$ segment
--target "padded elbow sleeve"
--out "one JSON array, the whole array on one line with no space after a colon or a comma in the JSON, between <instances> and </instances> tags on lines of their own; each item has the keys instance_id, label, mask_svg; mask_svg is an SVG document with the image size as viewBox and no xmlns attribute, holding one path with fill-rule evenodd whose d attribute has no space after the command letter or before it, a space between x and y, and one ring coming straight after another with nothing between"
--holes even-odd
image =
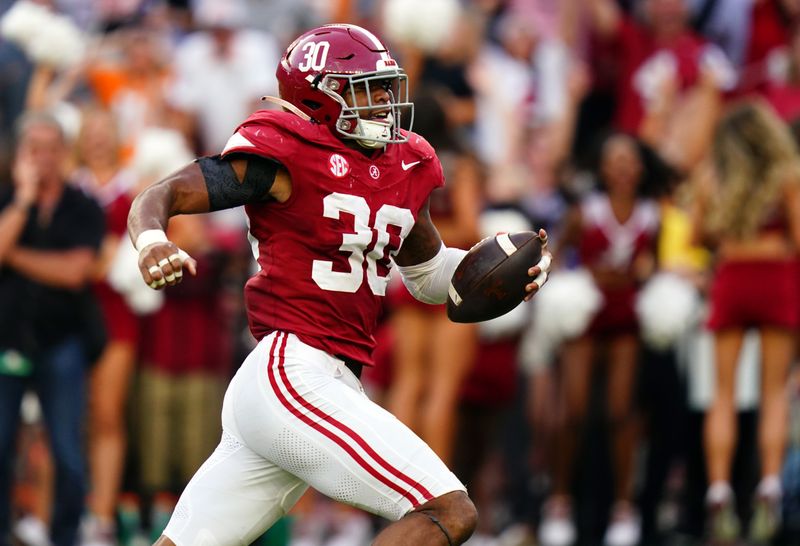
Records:
<instances>
[{"instance_id":1,"label":"padded elbow sleeve","mask_svg":"<svg viewBox=\"0 0 800 546\"><path fill-rule=\"evenodd\" d=\"M443 245L440 250L433 258L425 262L409 266L397 266L406 287L417 300L430 304L443 304L447 300L449 285L456 268L466 254L465 250L454 248L448 248Z\"/></svg>"}]
</instances>

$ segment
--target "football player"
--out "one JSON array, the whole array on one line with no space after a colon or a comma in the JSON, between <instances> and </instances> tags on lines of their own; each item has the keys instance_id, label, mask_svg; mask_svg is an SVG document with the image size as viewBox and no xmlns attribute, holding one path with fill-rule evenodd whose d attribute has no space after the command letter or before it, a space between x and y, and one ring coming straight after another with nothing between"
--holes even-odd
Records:
<instances>
[{"instance_id":1,"label":"football player","mask_svg":"<svg viewBox=\"0 0 800 546\"><path fill-rule=\"evenodd\" d=\"M188 484L159 543L183 546L249 544L289 510L309 485L330 497L396 521L379 534L374 544L455 545L467 541L476 524L476 511L462 484L421 439L389 413L367 398L358 379L362 366L372 364L373 335L392 262L397 265L410 291L423 302L445 303L450 280L465 251L444 247L428 213L428 194L444 183L441 166L433 149L422 137L400 129L401 115L413 116L406 76L378 38L356 25L327 25L304 33L288 47L277 70L281 111L258 111L240 125L219 156L202 158L144 191L132 205L128 230L140 254L139 264L144 281L156 289L179 283L185 270L194 274L196 263L165 237L169 216L245 206L253 248L260 270L245 284L249 328L259 343L237 372L226 393L222 415L223 435L219 446ZM545 282L550 261L547 251L542 261L529 269L528 300Z\"/></svg>"}]
</instances>

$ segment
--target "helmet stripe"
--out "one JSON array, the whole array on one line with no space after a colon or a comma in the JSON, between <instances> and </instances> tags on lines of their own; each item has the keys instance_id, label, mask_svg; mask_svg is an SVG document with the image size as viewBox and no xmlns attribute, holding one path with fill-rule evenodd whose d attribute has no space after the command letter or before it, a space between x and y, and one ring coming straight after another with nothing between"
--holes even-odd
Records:
<instances>
[{"instance_id":1,"label":"helmet stripe","mask_svg":"<svg viewBox=\"0 0 800 546\"><path fill-rule=\"evenodd\" d=\"M392 58L389 55L385 45L372 33L368 30L364 28L359 28L364 34L368 38L372 41L376 49L384 50L380 53L382 60L386 61Z\"/></svg>"}]
</instances>

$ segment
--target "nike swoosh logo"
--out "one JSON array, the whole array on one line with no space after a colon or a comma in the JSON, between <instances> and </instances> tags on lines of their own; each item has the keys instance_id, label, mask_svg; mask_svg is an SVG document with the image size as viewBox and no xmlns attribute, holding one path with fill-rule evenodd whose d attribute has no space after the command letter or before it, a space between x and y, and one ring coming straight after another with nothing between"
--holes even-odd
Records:
<instances>
[{"instance_id":1,"label":"nike swoosh logo","mask_svg":"<svg viewBox=\"0 0 800 546\"><path fill-rule=\"evenodd\" d=\"M406 164L405 161L401 161L401 166L404 171L406 171L418 164L422 162L421 161L417 161Z\"/></svg>"}]
</instances>

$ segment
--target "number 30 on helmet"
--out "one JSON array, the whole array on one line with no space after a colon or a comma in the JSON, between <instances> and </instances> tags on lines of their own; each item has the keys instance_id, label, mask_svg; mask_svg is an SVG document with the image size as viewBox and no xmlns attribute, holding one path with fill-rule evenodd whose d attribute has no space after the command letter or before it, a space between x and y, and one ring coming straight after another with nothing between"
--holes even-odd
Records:
<instances>
[{"instance_id":1,"label":"number 30 on helmet","mask_svg":"<svg viewBox=\"0 0 800 546\"><path fill-rule=\"evenodd\" d=\"M408 140L408 136L400 131L401 114L408 116L409 130L413 119L413 104L408 100L408 77L390 55L384 44L372 33L358 26L345 24L334 24L319 27L304 33L288 47L277 68L280 97L295 106L317 123L326 125L341 138L350 138L369 148L383 147L386 143L402 143ZM387 90L389 103L374 104L372 97L377 86ZM357 104L355 94L358 89L366 90L367 104ZM348 105L344 98L349 92L352 106ZM362 118L362 112L371 112L370 118Z\"/></svg>"}]
</instances>

